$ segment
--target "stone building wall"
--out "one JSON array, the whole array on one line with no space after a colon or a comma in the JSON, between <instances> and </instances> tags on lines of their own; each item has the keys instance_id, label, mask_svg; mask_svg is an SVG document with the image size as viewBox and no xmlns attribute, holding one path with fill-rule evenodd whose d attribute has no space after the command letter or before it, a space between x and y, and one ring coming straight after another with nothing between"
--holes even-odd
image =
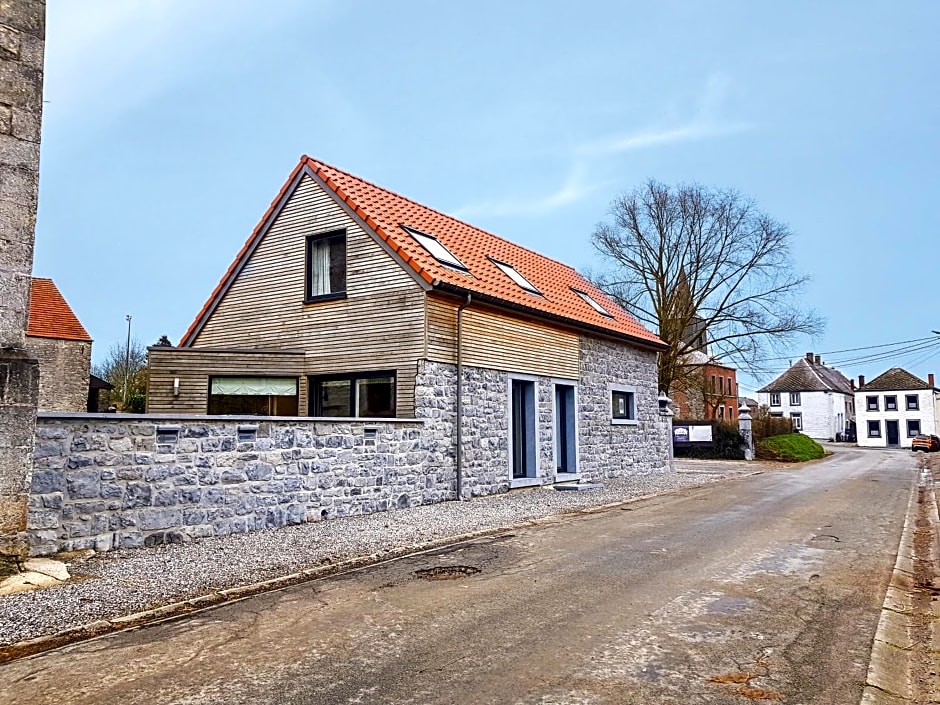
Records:
<instances>
[{"instance_id":1,"label":"stone building wall","mask_svg":"<svg viewBox=\"0 0 940 705\"><path fill-rule=\"evenodd\" d=\"M636 474L669 471L669 445L671 441L671 427L659 416L656 353L613 342L585 336L581 338L580 365L581 375L578 400L579 422L579 459L582 476L593 481ZM611 424L611 384L635 385L637 423L633 425Z\"/></svg>"},{"instance_id":2,"label":"stone building wall","mask_svg":"<svg viewBox=\"0 0 940 705\"><path fill-rule=\"evenodd\" d=\"M422 429L422 422L398 420L377 423L291 419L212 417L177 419L138 415L70 415L40 414L36 431L35 463L28 518L32 554L93 548L99 550L185 541L196 537L217 536L443 501L453 495L451 472L440 471L441 450ZM365 437L374 428L374 440Z\"/></svg>"},{"instance_id":3,"label":"stone building wall","mask_svg":"<svg viewBox=\"0 0 940 705\"><path fill-rule=\"evenodd\" d=\"M42 101L45 4L43 0L17 0L0 3L0 552L18 552L24 548L21 532L25 529L32 446L38 390L38 365L25 351L24 346L28 317L38 192L40 136Z\"/></svg>"},{"instance_id":4,"label":"stone building wall","mask_svg":"<svg viewBox=\"0 0 940 705\"><path fill-rule=\"evenodd\" d=\"M40 368L39 393L39 410L49 412L84 412L87 407L91 358L91 343L86 341L65 340L27 336L26 341L27 348L32 356L39 360Z\"/></svg>"}]
</instances>

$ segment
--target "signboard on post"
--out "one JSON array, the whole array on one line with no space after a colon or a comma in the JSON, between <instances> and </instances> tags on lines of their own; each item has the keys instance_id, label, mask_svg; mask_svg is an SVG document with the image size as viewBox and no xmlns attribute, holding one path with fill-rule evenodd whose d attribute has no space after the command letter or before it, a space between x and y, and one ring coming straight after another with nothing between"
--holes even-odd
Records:
<instances>
[{"instance_id":1,"label":"signboard on post","mask_svg":"<svg viewBox=\"0 0 940 705\"><path fill-rule=\"evenodd\" d=\"M672 435L674 445L684 447L710 447L714 445L713 434L713 427L712 422L689 422L674 424Z\"/></svg>"}]
</instances>

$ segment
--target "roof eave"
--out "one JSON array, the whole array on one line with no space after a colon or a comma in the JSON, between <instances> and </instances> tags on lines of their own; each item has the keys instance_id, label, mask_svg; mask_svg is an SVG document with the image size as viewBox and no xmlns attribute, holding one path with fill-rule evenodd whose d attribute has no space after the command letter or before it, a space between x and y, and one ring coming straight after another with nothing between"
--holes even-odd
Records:
<instances>
[{"instance_id":1,"label":"roof eave","mask_svg":"<svg viewBox=\"0 0 940 705\"><path fill-rule=\"evenodd\" d=\"M470 295L474 301L488 304L497 307L524 314L533 318L553 323L561 323L569 328L626 342L635 347L657 352L669 349L669 345L661 341L657 342L636 337L612 329L594 325L529 307L489 295L484 294L435 279L431 286L437 291L463 296Z\"/></svg>"}]
</instances>

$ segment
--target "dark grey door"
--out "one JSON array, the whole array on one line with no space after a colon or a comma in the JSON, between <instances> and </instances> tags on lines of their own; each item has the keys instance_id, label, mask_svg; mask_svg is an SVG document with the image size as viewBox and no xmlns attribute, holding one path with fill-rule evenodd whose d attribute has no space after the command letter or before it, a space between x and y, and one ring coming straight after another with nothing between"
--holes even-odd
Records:
<instances>
[{"instance_id":1,"label":"dark grey door","mask_svg":"<svg viewBox=\"0 0 940 705\"><path fill-rule=\"evenodd\" d=\"M534 416L534 385L531 381L513 379L511 387L512 441L512 478L523 478L530 475L530 469L534 462L533 450L534 440L531 436Z\"/></svg>"},{"instance_id":2,"label":"dark grey door","mask_svg":"<svg viewBox=\"0 0 940 705\"><path fill-rule=\"evenodd\" d=\"M886 420L886 437L888 446L899 446L899 422L896 420Z\"/></svg>"},{"instance_id":3,"label":"dark grey door","mask_svg":"<svg viewBox=\"0 0 940 705\"><path fill-rule=\"evenodd\" d=\"M556 471L560 473L576 473L575 411L574 404L574 386L558 384L555 388L555 447Z\"/></svg>"}]
</instances>

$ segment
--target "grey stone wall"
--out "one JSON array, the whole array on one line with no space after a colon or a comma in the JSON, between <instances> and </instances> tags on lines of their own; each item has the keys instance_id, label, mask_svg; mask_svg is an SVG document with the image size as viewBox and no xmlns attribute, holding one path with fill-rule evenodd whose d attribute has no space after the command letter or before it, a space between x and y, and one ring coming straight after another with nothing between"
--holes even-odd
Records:
<instances>
[{"instance_id":1,"label":"grey stone wall","mask_svg":"<svg viewBox=\"0 0 940 705\"><path fill-rule=\"evenodd\" d=\"M84 412L87 406L89 375L91 360L91 343L86 341L64 340L26 336L26 346L31 355L39 361L40 370L38 410L50 412Z\"/></svg>"},{"instance_id":2,"label":"grey stone wall","mask_svg":"<svg viewBox=\"0 0 940 705\"><path fill-rule=\"evenodd\" d=\"M659 414L658 405L656 354L625 345L585 336L580 340L580 363L581 377L578 392L579 424L579 464L584 478L594 481L633 474L670 471L669 458L670 429ZM636 390L637 425L616 425L611 423L611 405L610 384L634 385Z\"/></svg>"},{"instance_id":3,"label":"grey stone wall","mask_svg":"<svg viewBox=\"0 0 940 705\"><path fill-rule=\"evenodd\" d=\"M200 419L168 419L140 416L40 414L36 430L35 463L29 505L29 535L32 554L92 548L98 550L186 541L196 537L222 535L443 501L453 495L453 475L440 467L444 450L418 421L348 422L299 419L272 421L268 418L204 417ZM256 438L245 438L247 426L256 426ZM375 429L374 442L365 438L366 429Z\"/></svg>"},{"instance_id":4,"label":"grey stone wall","mask_svg":"<svg viewBox=\"0 0 940 705\"><path fill-rule=\"evenodd\" d=\"M25 549L26 504L31 468L30 462L38 389L38 365L24 351L25 332L27 327L38 194L40 132L42 107L43 59L45 20L44 0L10 0L0 3L0 552L19 552Z\"/></svg>"}]
</instances>

